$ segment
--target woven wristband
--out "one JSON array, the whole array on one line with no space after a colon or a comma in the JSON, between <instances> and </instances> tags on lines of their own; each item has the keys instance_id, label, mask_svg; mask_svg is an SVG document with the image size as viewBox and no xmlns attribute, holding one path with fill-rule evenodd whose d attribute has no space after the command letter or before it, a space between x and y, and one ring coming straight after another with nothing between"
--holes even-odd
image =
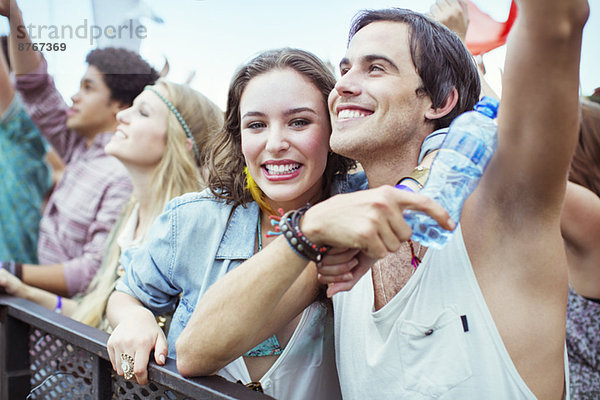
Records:
<instances>
[{"instance_id":1,"label":"woven wristband","mask_svg":"<svg viewBox=\"0 0 600 400\"><path fill-rule=\"evenodd\" d=\"M301 209L290 211L283 216L280 221L280 229L283 235L286 239L288 243L297 254L306 259L317 263L322 260L323 255L325 255L330 248L329 246L320 246L310 241L302 232L299 225L300 219L311 205L307 205Z\"/></svg>"},{"instance_id":2,"label":"woven wristband","mask_svg":"<svg viewBox=\"0 0 600 400\"><path fill-rule=\"evenodd\" d=\"M58 295L57 296L57 303L55 307L54 312L61 314L62 312L62 297Z\"/></svg>"}]
</instances>

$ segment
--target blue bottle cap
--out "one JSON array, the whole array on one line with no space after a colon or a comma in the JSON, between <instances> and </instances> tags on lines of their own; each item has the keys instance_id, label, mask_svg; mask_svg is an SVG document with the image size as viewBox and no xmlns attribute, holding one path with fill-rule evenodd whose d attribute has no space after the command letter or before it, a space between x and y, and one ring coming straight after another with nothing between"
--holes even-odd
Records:
<instances>
[{"instance_id":1,"label":"blue bottle cap","mask_svg":"<svg viewBox=\"0 0 600 400\"><path fill-rule=\"evenodd\" d=\"M474 106L474 110L483 114L493 119L496 118L499 105L499 100L489 96L485 96Z\"/></svg>"}]
</instances>

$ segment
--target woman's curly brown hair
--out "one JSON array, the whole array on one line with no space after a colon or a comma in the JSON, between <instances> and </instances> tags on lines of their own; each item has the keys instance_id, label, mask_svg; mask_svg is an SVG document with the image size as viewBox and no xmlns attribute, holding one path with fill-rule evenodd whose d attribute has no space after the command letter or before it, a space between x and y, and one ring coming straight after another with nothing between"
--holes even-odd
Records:
<instances>
[{"instance_id":1,"label":"woman's curly brown hair","mask_svg":"<svg viewBox=\"0 0 600 400\"><path fill-rule=\"evenodd\" d=\"M289 48L284 48L263 52L244 65L237 71L232 80L229 88L224 128L214 136L210 146L211 150L206 152L207 157L204 163L208 170L207 184L213 194L217 197L225 200L228 204L243 205L253 200L249 192L245 187L246 181L243 170L246 165L241 148L240 99L250 80L272 70L292 69L309 79L322 94L323 102L327 105L327 99L336 82L332 71L317 57L311 53L302 50ZM323 181L323 192L328 194L334 175L344 173L355 166L355 162L349 159L334 153L329 153Z\"/></svg>"}]
</instances>

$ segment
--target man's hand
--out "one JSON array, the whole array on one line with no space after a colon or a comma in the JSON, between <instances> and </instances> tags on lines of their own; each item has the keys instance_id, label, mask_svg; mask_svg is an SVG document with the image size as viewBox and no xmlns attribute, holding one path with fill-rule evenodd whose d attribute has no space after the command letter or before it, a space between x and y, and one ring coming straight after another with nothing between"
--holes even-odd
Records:
<instances>
[{"instance_id":1,"label":"man's hand","mask_svg":"<svg viewBox=\"0 0 600 400\"><path fill-rule=\"evenodd\" d=\"M6 17L10 20L10 17L11 11L14 12L19 10L17 5L16 0L0 0L0 15Z\"/></svg>"},{"instance_id":2,"label":"man's hand","mask_svg":"<svg viewBox=\"0 0 600 400\"><path fill-rule=\"evenodd\" d=\"M383 186L378 188L346 194L338 195L315 205L306 212L301 221L301 230L312 242L333 247L318 265L318 279L320 283L329 285L327 292L329 297L340 291L350 290L354 285L369 269L375 261L399 249L401 243L409 239L413 232L402 216L405 209L411 209L424 212L433 218L444 229L453 230L456 226L447 213L440 205L426 196L405 191L389 186Z\"/></svg>"},{"instance_id":3,"label":"man's hand","mask_svg":"<svg viewBox=\"0 0 600 400\"><path fill-rule=\"evenodd\" d=\"M402 243L410 238L413 232L403 217L404 210L410 209L424 212L438 222L441 227L448 230L453 230L455 226L448 214L441 206L431 199L423 195L408 192L386 185L377 188L347 194L337 195L313 206L306 212L301 221L301 228L304 234L314 243L345 249L359 249L367 256L374 259L379 259L391 252L397 251Z\"/></svg>"},{"instance_id":4,"label":"man's hand","mask_svg":"<svg viewBox=\"0 0 600 400\"><path fill-rule=\"evenodd\" d=\"M469 22L468 8L466 2L463 0L437 0L436 3L431 6L430 11L431 16L452 31L457 34L463 43L465 42L466 35Z\"/></svg>"}]
</instances>

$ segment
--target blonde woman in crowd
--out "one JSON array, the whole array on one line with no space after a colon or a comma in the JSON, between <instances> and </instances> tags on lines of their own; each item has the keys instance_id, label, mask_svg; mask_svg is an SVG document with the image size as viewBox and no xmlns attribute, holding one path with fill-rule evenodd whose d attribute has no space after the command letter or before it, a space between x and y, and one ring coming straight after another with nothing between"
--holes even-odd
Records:
<instances>
[{"instance_id":1,"label":"blonde woman in crowd","mask_svg":"<svg viewBox=\"0 0 600 400\"><path fill-rule=\"evenodd\" d=\"M209 136L220 128L223 122L223 114L217 106L201 94L186 86L160 80L155 85L147 87L135 100L132 106L116 114L119 124L114 136L105 148L106 153L120 160L127 169L134 188L132 196L112 230L102 266L84 295L71 299L65 299L52 293L26 284L8 272L6 268L0 268L0 288L13 295L27 299L92 326L107 330L110 326L105 322L104 311L108 297L112 292L119 277L123 273L119 260L122 250L142 244L151 224L169 200L187 192L197 191L204 187L202 169L199 162Z\"/></svg>"}]
</instances>

